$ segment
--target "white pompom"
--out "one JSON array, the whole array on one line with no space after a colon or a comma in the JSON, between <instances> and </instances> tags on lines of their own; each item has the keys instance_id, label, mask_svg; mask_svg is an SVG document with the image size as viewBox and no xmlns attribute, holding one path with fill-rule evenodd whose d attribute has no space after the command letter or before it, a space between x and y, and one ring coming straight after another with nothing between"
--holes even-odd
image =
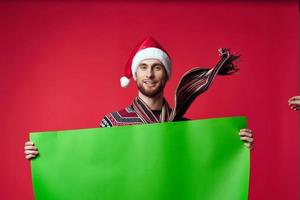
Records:
<instances>
[{"instance_id":1,"label":"white pompom","mask_svg":"<svg viewBox=\"0 0 300 200\"><path fill-rule=\"evenodd\" d=\"M130 81L131 80L124 76L122 77L121 77L120 81L122 89L123 88L125 88L129 86Z\"/></svg>"}]
</instances>

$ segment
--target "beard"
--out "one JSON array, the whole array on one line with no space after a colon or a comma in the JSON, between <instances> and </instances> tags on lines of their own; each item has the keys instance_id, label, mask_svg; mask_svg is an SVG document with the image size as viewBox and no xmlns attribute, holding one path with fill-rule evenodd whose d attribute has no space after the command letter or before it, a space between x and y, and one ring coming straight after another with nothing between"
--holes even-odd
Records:
<instances>
[{"instance_id":1,"label":"beard","mask_svg":"<svg viewBox=\"0 0 300 200\"><path fill-rule=\"evenodd\" d=\"M137 86L139 91L144 95L148 97L151 97L152 98L156 96L162 92L165 86L165 84L161 83L154 89L153 90L149 89L148 89L145 87L144 87L143 83L137 82Z\"/></svg>"}]
</instances>

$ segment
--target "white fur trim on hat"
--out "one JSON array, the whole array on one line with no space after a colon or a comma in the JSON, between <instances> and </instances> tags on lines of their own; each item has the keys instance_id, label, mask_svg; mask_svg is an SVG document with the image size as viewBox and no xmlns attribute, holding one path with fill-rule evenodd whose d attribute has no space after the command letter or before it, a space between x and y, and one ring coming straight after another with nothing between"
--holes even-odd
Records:
<instances>
[{"instance_id":1,"label":"white fur trim on hat","mask_svg":"<svg viewBox=\"0 0 300 200\"><path fill-rule=\"evenodd\" d=\"M171 61L169 57L165 52L158 48L150 47L151 48L147 48L143 49L136 53L132 61L132 64L131 69L133 78L136 79L135 75L137 68L138 64L143 60L148 59L156 59L160 61L164 66L168 75L168 79L170 79L171 75Z\"/></svg>"},{"instance_id":2,"label":"white fur trim on hat","mask_svg":"<svg viewBox=\"0 0 300 200\"><path fill-rule=\"evenodd\" d=\"M120 81L122 89L123 88L125 88L129 86L130 81L131 80L124 76L122 77L121 77Z\"/></svg>"}]
</instances>

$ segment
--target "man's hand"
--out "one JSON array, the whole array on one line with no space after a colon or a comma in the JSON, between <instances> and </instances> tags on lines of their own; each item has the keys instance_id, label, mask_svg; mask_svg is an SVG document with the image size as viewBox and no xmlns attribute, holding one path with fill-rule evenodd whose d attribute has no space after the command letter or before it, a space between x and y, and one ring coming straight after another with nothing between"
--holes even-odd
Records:
<instances>
[{"instance_id":1,"label":"man's hand","mask_svg":"<svg viewBox=\"0 0 300 200\"><path fill-rule=\"evenodd\" d=\"M288 101L288 103L291 109L296 110L300 110L300 96L293 96L295 97L291 97Z\"/></svg>"},{"instance_id":2,"label":"man's hand","mask_svg":"<svg viewBox=\"0 0 300 200\"><path fill-rule=\"evenodd\" d=\"M39 153L37 147L35 147L33 142L27 141L25 144L24 151L25 149L24 154L25 152L25 158L29 160L35 158L38 154Z\"/></svg>"},{"instance_id":3,"label":"man's hand","mask_svg":"<svg viewBox=\"0 0 300 200\"><path fill-rule=\"evenodd\" d=\"M253 144L254 140L253 137L252 130L248 129L240 129L239 135L241 140L243 141L245 146L251 150L252 148L253 150Z\"/></svg>"}]
</instances>

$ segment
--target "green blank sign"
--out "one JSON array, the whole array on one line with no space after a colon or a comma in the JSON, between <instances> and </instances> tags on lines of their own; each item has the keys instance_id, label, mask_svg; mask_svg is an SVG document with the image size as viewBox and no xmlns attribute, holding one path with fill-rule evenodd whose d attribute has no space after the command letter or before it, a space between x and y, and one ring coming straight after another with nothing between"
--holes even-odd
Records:
<instances>
[{"instance_id":1,"label":"green blank sign","mask_svg":"<svg viewBox=\"0 0 300 200\"><path fill-rule=\"evenodd\" d=\"M246 127L246 119L242 117L225 118L155 124L119 127L31 133L30 138L38 148L40 153L38 157L31 161L31 166L35 200L197 200L240 200L247 199L248 195L249 169L249 151L243 144L238 135L239 129Z\"/></svg>"}]
</instances>

